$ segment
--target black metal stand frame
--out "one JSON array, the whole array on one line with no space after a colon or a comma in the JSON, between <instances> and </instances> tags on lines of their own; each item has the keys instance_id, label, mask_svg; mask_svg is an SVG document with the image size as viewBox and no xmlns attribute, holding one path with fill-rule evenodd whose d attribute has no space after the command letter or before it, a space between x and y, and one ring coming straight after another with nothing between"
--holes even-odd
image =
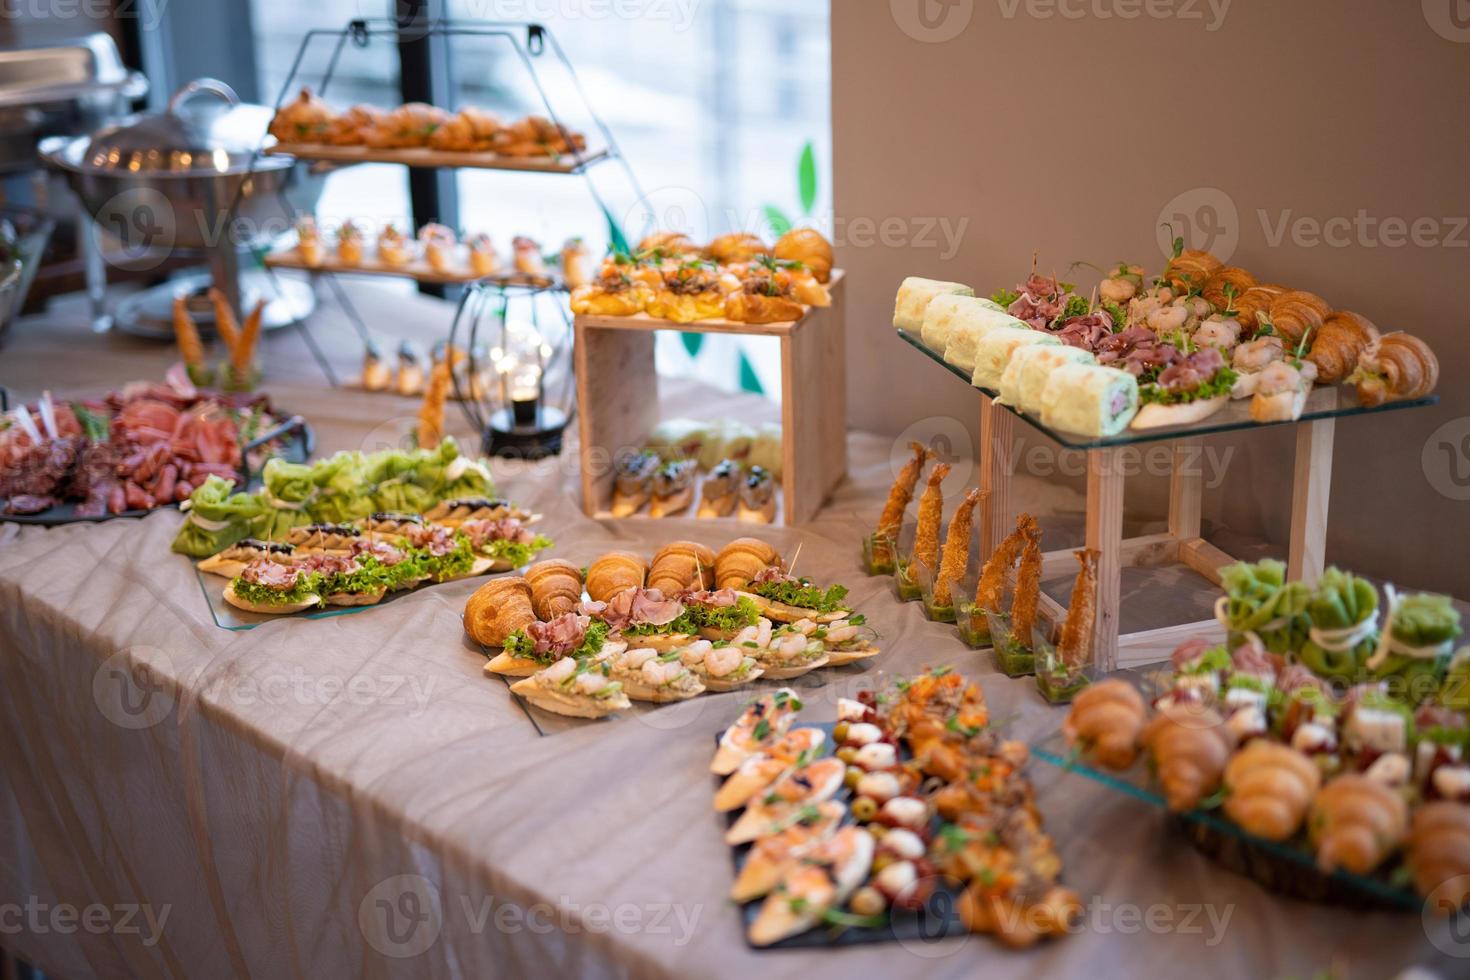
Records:
<instances>
[{"instance_id":1,"label":"black metal stand frame","mask_svg":"<svg viewBox=\"0 0 1470 980\"><path fill-rule=\"evenodd\" d=\"M531 79L547 118L563 133L568 132L543 83L537 65L548 52L567 73L586 113L590 116L606 148L605 154L588 160L575 147L566 156L576 162L572 172L584 177L594 202L608 221L614 220L605 199L592 177L593 164L616 160L638 200L646 197L609 127L592 106L572 63L552 32L540 23L505 21L452 21L411 16L404 18L356 18L339 29L314 29L306 31L272 109L278 114L296 90L308 50L321 41L332 44L332 51L315 92L325 95L348 44L364 49L376 39L386 39L399 46L401 57L406 44L437 38L465 37L495 39L510 44ZM325 278L336 300L365 346L373 344L371 332L332 271L310 272L312 283ZM558 291L558 287L525 286L472 282L462 297L448 341L453 343L457 326L471 296L521 290L531 293L534 318L535 294ZM331 386L339 386L338 377L303 319L294 324ZM280 294L276 270L263 261L271 245L253 247L253 256ZM251 156L251 172L264 154L271 137L267 133ZM295 222L297 212L282 193L279 197L288 220ZM571 316L565 313L569 341L565 348L570 358ZM230 208L229 218L233 220L240 200L238 193ZM473 352L469 364L474 370Z\"/></svg>"}]
</instances>

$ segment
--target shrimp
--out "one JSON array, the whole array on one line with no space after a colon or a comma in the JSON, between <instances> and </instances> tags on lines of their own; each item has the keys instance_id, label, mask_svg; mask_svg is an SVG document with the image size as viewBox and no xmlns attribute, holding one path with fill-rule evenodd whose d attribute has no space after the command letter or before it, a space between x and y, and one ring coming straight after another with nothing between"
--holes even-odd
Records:
<instances>
[{"instance_id":1,"label":"shrimp","mask_svg":"<svg viewBox=\"0 0 1470 980\"><path fill-rule=\"evenodd\" d=\"M1133 299L1137 293L1137 286L1131 279L1120 277L1104 279L1099 286L1099 296L1104 301L1121 305Z\"/></svg>"},{"instance_id":2,"label":"shrimp","mask_svg":"<svg viewBox=\"0 0 1470 980\"><path fill-rule=\"evenodd\" d=\"M1239 322L1234 319L1216 314L1205 320L1192 337L1198 346L1214 346L1226 354L1238 345L1241 329Z\"/></svg>"},{"instance_id":3,"label":"shrimp","mask_svg":"<svg viewBox=\"0 0 1470 980\"><path fill-rule=\"evenodd\" d=\"M698 640L683 648L680 652L680 659L683 664L690 667L696 667L707 662L710 655L714 651L713 644L707 640ZM737 655L737 665L740 659Z\"/></svg>"},{"instance_id":4,"label":"shrimp","mask_svg":"<svg viewBox=\"0 0 1470 980\"><path fill-rule=\"evenodd\" d=\"M1154 310L1147 315L1144 322L1148 328L1156 333L1167 333L1178 330L1184 326L1188 318L1188 311L1185 307L1171 305Z\"/></svg>"},{"instance_id":5,"label":"shrimp","mask_svg":"<svg viewBox=\"0 0 1470 980\"><path fill-rule=\"evenodd\" d=\"M658 657L657 651L647 648L638 648L626 652L619 659L618 668L631 671L642 669L647 663Z\"/></svg>"},{"instance_id":6,"label":"shrimp","mask_svg":"<svg viewBox=\"0 0 1470 980\"><path fill-rule=\"evenodd\" d=\"M800 634L792 634L781 638L774 650L783 657L798 657L805 653L809 642L806 637Z\"/></svg>"},{"instance_id":7,"label":"shrimp","mask_svg":"<svg viewBox=\"0 0 1470 980\"><path fill-rule=\"evenodd\" d=\"M572 687L577 693L591 695L598 693L612 682L600 672L591 671L577 675Z\"/></svg>"},{"instance_id":8,"label":"shrimp","mask_svg":"<svg viewBox=\"0 0 1470 980\"><path fill-rule=\"evenodd\" d=\"M684 665L676 661L665 662L657 659L651 659L642 664L641 670L642 680L652 686L663 686L674 683L687 671Z\"/></svg>"},{"instance_id":9,"label":"shrimp","mask_svg":"<svg viewBox=\"0 0 1470 980\"><path fill-rule=\"evenodd\" d=\"M806 618L802 618L790 624L790 630L809 637L817 628L817 624L813 620Z\"/></svg>"},{"instance_id":10,"label":"shrimp","mask_svg":"<svg viewBox=\"0 0 1470 980\"><path fill-rule=\"evenodd\" d=\"M713 677L726 677L739 669L745 660L745 656L741 648L732 646L715 649L711 647L705 654L702 662L708 673Z\"/></svg>"},{"instance_id":11,"label":"shrimp","mask_svg":"<svg viewBox=\"0 0 1470 980\"><path fill-rule=\"evenodd\" d=\"M846 642L857 638L859 634L859 627L850 624L845 620L841 620L828 628L825 638L826 642L834 644Z\"/></svg>"},{"instance_id":12,"label":"shrimp","mask_svg":"<svg viewBox=\"0 0 1470 980\"><path fill-rule=\"evenodd\" d=\"M1260 372L1256 387L1257 394L1268 396L1286 392L1298 391L1304 382L1300 374L1291 364L1284 361L1273 361Z\"/></svg>"},{"instance_id":13,"label":"shrimp","mask_svg":"<svg viewBox=\"0 0 1470 980\"><path fill-rule=\"evenodd\" d=\"M565 658L540 671L540 677L546 684L558 684L570 678L576 673L577 663L574 658Z\"/></svg>"},{"instance_id":14,"label":"shrimp","mask_svg":"<svg viewBox=\"0 0 1470 980\"><path fill-rule=\"evenodd\" d=\"M1284 346L1281 338L1273 335L1267 335L1250 341L1236 348L1232 359L1233 367L1238 371L1254 372L1263 370L1268 364L1284 358Z\"/></svg>"},{"instance_id":15,"label":"shrimp","mask_svg":"<svg viewBox=\"0 0 1470 980\"><path fill-rule=\"evenodd\" d=\"M762 617L758 622L755 638L755 642L759 648L765 648L769 647L772 637L772 621L766 618Z\"/></svg>"}]
</instances>

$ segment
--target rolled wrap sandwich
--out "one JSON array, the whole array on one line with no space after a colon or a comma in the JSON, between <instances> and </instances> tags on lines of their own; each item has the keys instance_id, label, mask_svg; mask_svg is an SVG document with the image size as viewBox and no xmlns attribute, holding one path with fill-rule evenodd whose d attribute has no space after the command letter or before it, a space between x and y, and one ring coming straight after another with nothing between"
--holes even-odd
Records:
<instances>
[{"instance_id":1,"label":"rolled wrap sandwich","mask_svg":"<svg viewBox=\"0 0 1470 980\"><path fill-rule=\"evenodd\" d=\"M974 370L978 348L983 339L999 329L1029 329L1027 324L1004 311L971 305L963 308L950 325L943 350L945 361L969 373Z\"/></svg>"},{"instance_id":2,"label":"rolled wrap sandwich","mask_svg":"<svg viewBox=\"0 0 1470 980\"><path fill-rule=\"evenodd\" d=\"M958 283L932 280L909 276L902 283L897 293L893 323L896 329L904 329L916 332L921 331L926 308L935 297L947 294L974 295L974 288Z\"/></svg>"},{"instance_id":3,"label":"rolled wrap sandwich","mask_svg":"<svg viewBox=\"0 0 1470 980\"><path fill-rule=\"evenodd\" d=\"M1083 364L1067 364L1054 369L1050 374L1041 398L1041 420L1049 427L1092 437L1112 436L1125 429L1138 410L1139 396L1137 380L1128 372L1104 366Z\"/></svg>"},{"instance_id":4,"label":"rolled wrap sandwich","mask_svg":"<svg viewBox=\"0 0 1470 980\"><path fill-rule=\"evenodd\" d=\"M999 401L1029 413L1040 414L1041 398L1051 371L1065 364L1096 364L1096 357L1089 351L1071 346L1032 345L1019 347L1011 356L999 385Z\"/></svg>"},{"instance_id":5,"label":"rolled wrap sandwich","mask_svg":"<svg viewBox=\"0 0 1470 980\"><path fill-rule=\"evenodd\" d=\"M975 354L975 362L972 375L972 385L993 391L997 389L1013 354L1022 347L1035 345L1060 346L1062 342L1053 334L1028 328L999 327L987 333L978 343Z\"/></svg>"},{"instance_id":6,"label":"rolled wrap sandwich","mask_svg":"<svg viewBox=\"0 0 1470 980\"><path fill-rule=\"evenodd\" d=\"M921 337L925 345L935 352L943 354L956 325L970 321L979 312L1004 313L1003 308L989 299L961 294L945 294L936 297L929 303L925 311L921 328Z\"/></svg>"}]
</instances>

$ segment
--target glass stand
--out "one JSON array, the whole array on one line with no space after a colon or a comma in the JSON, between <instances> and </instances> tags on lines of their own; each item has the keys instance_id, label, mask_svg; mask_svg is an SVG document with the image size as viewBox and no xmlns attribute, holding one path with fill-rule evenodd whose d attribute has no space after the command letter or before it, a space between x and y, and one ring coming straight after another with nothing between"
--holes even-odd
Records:
<instances>
[{"instance_id":1,"label":"glass stand","mask_svg":"<svg viewBox=\"0 0 1470 980\"><path fill-rule=\"evenodd\" d=\"M1126 431L1115 436L1095 439L1047 428L1040 420L994 402L994 392L976 388L981 402L981 489L989 492L989 504L981 516L981 550L987 556L1015 523L1016 509L1012 499L1014 424L1019 417L1062 446L1087 452L1086 547L1099 551L1094 665L1102 672L1166 659L1184 640L1199 637L1213 644L1225 640L1224 628L1209 620L1120 635L1120 582L1122 568L1181 563L1218 586L1220 569L1237 560L1200 537L1203 488L1202 435L1266 427L1250 420L1247 400L1235 401L1198 425ZM1287 564L1289 577L1313 584L1323 571L1335 425L1337 418L1437 404L1438 396L1371 407L1362 406L1350 386L1314 388L1301 419L1293 424L1296 434L1291 498L1292 515ZM1125 476L1137 461L1129 458L1131 446L1160 441L1172 443L1168 531L1125 539L1122 534ZM1044 553L1042 580L1075 573L1078 564L1070 549ZM900 329L902 339L968 383L969 374L945 362L915 334ZM1060 621L1066 611L1043 592L1042 611Z\"/></svg>"}]
</instances>

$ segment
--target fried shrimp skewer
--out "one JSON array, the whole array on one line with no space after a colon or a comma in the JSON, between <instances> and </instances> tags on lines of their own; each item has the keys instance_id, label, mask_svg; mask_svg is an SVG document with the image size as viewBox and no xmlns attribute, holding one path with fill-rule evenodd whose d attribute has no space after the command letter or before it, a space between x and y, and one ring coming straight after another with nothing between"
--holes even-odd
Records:
<instances>
[{"instance_id":1,"label":"fried shrimp skewer","mask_svg":"<svg viewBox=\"0 0 1470 980\"><path fill-rule=\"evenodd\" d=\"M1042 533L1039 527L1033 522L1026 532L1026 539L1018 571L1016 589L1011 609L1012 633L1017 643L1029 649L1033 644L1032 637L1035 625L1039 598L1042 557L1040 546Z\"/></svg>"},{"instance_id":2,"label":"fried shrimp skewer","mask_svg":"<svg viewBox=\"0 0 1470 980\"><path fill-rule=\"evenodd\" d=\"M976 489L971 489L957 508L949 525L933 594L934 605L943 608L953 605L953 584L964 576L968 565L974 513L977 505L987 495Z\"/></svg>"},{"instance_id":3,"label":"fried shrimp skewer","mask_svg":"<svg viewBox=\"0 0 1470 980\"><path fill-rule=\"evenodd\" d=\"M892 486L875 532L874 557L886 561L892 560L889 542L897 539L902 526L903 517L911 500L923 467L932 455L921 443L914 442L910 445L915 455L899 473Z\"/></svg>"},{"instance_id":4,"label":"fried shrimp skewer","mask_svg":"<svg viewBox=\"0 0 1470 980\"><path fill-rule=\"evenodd\" d=\"M920 499L917 530L913 552L907 573L910 580L916 580L921 565L933 574L937 569L939 557L939 534L943 513L943 495L941 484L951 470L951 465L940 463L931 471L926 488Z\"/></svg>"}]
</instances>

